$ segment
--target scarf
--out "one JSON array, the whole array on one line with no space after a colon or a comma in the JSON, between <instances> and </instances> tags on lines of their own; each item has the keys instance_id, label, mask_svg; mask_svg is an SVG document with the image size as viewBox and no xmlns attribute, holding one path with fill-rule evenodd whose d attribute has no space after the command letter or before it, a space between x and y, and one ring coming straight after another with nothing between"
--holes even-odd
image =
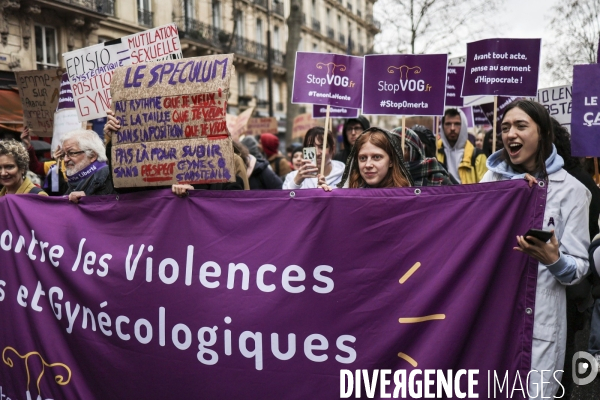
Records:
<instances>
[{"instance_id":1,"label":"scarf","mask_svg":"<svg viewBox=\"0 0 600 400\"><path fill-rule=\"evenodd\" d=\"M87 178L102 168L106 167L108 165L104 162L95 161L75 174L67 177L68 181L71 186L77 186L82 180Z\"/></svg>"}]
</instances>

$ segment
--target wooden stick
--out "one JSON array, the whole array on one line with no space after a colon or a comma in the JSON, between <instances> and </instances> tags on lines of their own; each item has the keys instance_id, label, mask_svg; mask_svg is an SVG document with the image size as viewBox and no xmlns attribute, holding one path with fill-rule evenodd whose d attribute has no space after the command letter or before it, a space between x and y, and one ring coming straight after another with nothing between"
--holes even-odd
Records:
<instances>
[{"instance_id":1,"label":"wooden stick","mask_svg":"<svg viewBox=\"0 0 600 400\"><path fill-rule=\"evenodd\" d=\"M437 142L438 136L438 132L439 118L440 117L436 116L434 118L434 125L433 130L435 137L436 142Z\"/></svg>"},{"instance_id":2,"label":"wooden stick","mask_svg":"<svg viewBox=\"0 0 600 400\"><path fill-rule=\"evenodd\" d=\"M597 184L600 184L600 176L599 169L598 158L596 157L594 157L594 162L595 176L595 180Z\"/></svg>"},{"instance_id":3,"label":"wooden stick","mask_svg":"<svg viewBox=\"0 0 600 400\"><path fill-rule=\"evenodd\" d=\"M401 144L401 148L403 153L404 153L405 142L406 138L405 137L406 121L406 117L404 116L402 116L402 127ZM401 155L403 156L403 154Z\"/></svg>"},{"instance_id":4,"label":"wooden stick","mask_svg":"<svg viewBox=\"0 0 600 400\"><path fill-rule=\"evenodd\" d=\"M321 175L325 176L325 157L327 145L328 129L330 121L330 105L327 105L326 114L325 125L323 141L322 153L321 168Z\"/></svg>"},{"instance_id":5,"label":"wooden stick","mask_svg":"<svg viewBox=\"0 0 600 400\"><path fill-rule=\"evenodd\" d=\"M497 122L497 116L498 100L498 96L494 96L494 107L493 122L492 137L493 135L492 148L492 153L495 153L496 149L496 142Z\"/></svg>"}]
</instances>

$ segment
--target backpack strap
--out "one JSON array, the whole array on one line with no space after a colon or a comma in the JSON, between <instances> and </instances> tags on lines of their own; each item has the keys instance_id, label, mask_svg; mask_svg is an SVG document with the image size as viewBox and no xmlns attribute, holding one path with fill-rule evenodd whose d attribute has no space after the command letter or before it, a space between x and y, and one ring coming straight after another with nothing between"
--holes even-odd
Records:
<instances>
[{"instance_id":1,"label":"backpack strap","mask_svg":"<svg viewBox=\"0 0 600 400\"><path fill-rule=\"evenodd\" d=\"M281 161L283 157L279 156L273 160L275 163L275 172L277 176L280 176L280 161Z\"/></svg>"},{"instance_id":2,"label":"backpack strap","mask_svg":"<svg viewBox=\"0 0 600 400\"><path fill-rule=\"evenodd\" d=\"M27 193L30 194L38 194L43 191L42 189L36 186L35 186Z\"/></svg>"}]
</instances>

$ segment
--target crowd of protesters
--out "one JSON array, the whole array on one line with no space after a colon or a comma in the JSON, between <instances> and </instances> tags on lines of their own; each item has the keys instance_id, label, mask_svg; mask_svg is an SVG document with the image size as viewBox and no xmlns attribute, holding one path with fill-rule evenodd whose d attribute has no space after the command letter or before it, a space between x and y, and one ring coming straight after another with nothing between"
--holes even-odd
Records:
<instances>
[{"instance_id":1,"label":"crowd of protesters","mask_svg":"<svg viewBox=\"0 0 600 400\"><path fill-rule=\"evenodd\" d=\"M492 153L493 130L469 135L466 116L458 109L447 109L441 121L441 130L437 138L431 130L420 125L404 130L394 127L374 128L364 116L346 120L343 125L341 149L336 149L336 136L318 126L307 131L302 143L290 143L284 156L278 136L274 133L243 137L234 143L236 182L197 185L179 184L170 187L177 196L186 196L190 190L225 190L312 189L330 191L336 188L377 188L454 185L517 179L526 179L529 183L549 185L543 227L553 232L548 242L531 237L517 237L514 250L527 254L539 262L534 321L531 369L553 371L568 369L573 351L574 332L582 327L580 322L586 311L592 315L589 352L595 354L600 364L600 277L596 266L600 267L600 237L599 233L600 189L578 159L571 157L569 132L549 116L545 108L534 101L518 100L506 107L496 139L497 151ZM114 189L111 175L111 137L121 127L109 111L103 141L96 132L80 129L64 135L51 160L40 161L32 147L29 133L26 128L21 135L21 143L15 140L0 140L0 196L11 194L32 194L68 197L69 202L78 203L85 196L105 195L142 189ZM546 394L559 392L557 383L546 376L530 379L530 387L543 380ZM28 169L41 177L41 186L36 186L26 174ZM570 373L564 373L563 383L568 393L571 388ZM304 157L303 148L316 152L314 159Z\"/></svg>"}]
</instances>

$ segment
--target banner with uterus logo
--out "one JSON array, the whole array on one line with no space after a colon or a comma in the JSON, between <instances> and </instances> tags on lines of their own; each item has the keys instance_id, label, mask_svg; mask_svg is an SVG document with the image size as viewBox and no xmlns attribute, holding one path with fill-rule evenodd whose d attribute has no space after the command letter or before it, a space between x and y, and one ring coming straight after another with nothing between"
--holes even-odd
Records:
<instances>
[{"instance_id":1,"label":"banner with uterus logo","mask_svg":"<svg viewBox=\"0 0 600 400\"><path fill-rule=\"evenodd\" d=\"M432 390L428 372L450 374L451 387L444 389L445 398L520 398L513 385L525 381L530 368L537 266L537 260L514 250L516 236L542 224L545 190L536 185L532 189L523 181L421 188L275 191L193 191L184 199L162 190L107 196L84 197L76 206L65 199L28 195L0 196L0 392L3 400L118 399L335 399L349 392L352 398L382 398L396 390L413 398ZM348 378L369 375L375 395L362 384L348 389ZM500 389L494 382L506 379L511 383ZM456 215L477 215L477 222ZM381 378L388 370L388 387Z\"/></svg>"},{"instance_id":2,"label":"banner with uterus logo","mask_svg":"<svg viewBox=\"0 0 600 400\"><path fill-rule=\"evenodd\" d=\"M363 113L377 115L405 115L436 116L443 115L446 96L446 82L448 55L444 54L414 55L410 54L395 54L393 55L366 55L364 63L363 104Z\"/></svg>"},{"instance_id":3,"label":"banner with uterus logo","mask_svg":"<svg viewBox=\"0 0 600 400\"><path fill-rule=\"evenodd\" d=\"M297 52L294 75L292 97L292 103L316 104L338 106L349 108L362 108L363 57L325 53Z\"/></svg>"}]
</instances>

